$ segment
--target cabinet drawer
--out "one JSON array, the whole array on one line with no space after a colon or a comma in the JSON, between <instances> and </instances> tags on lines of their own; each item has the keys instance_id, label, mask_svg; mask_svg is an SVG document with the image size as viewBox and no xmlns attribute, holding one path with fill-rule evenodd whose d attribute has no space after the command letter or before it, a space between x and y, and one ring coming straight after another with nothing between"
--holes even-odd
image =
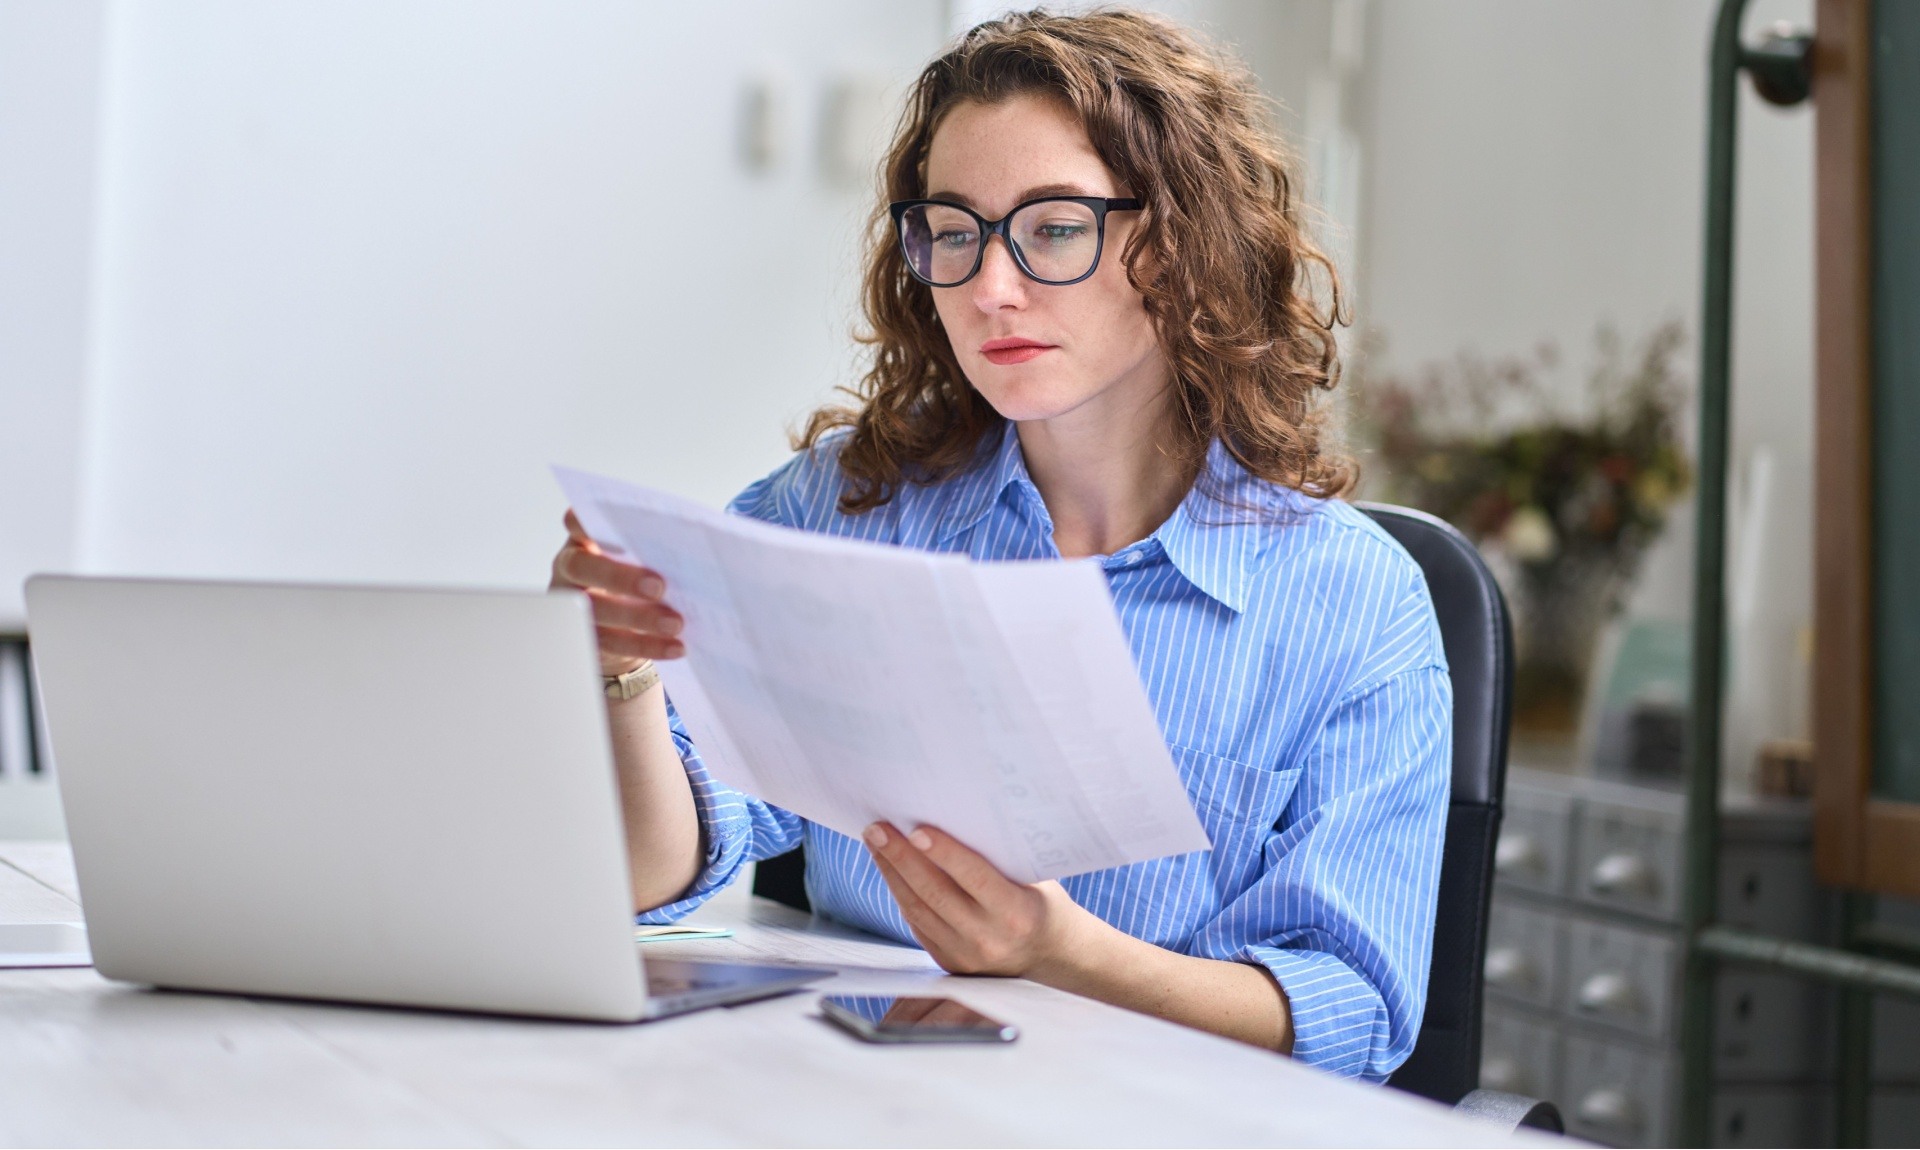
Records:
<instances>
[{"instance_id":1,"label":"cabinet drawer","mask_svg":"<svg viewBox=\"0 0 1920 1150\"><path fill-rule=\"evenodd\" d=\"M1877 1082L1920 1086L1920 1001L1891 994L1876 995L1872 1011L1873 1071Z\"/></svg>"},{"instance_id":2,"label":"cabinet drawer","mask_svg":"<svg viewBox=\"0 0 1920 1150\"><path fill-rule=\"evenodd\" d=\"M1771 1085L1717 1086L1713 1101L1713 1145L1720 1147L1784 1147L1825 1145L1832 1136L1831 1121L1816 1100L1813 1088L1797 1085Z\"/></svg>"},{"instance_id":3,"label":"cabinet drawer","mask_svg":"<svg viewBox=\"0 0 1920 1150\"><path fill-rule=\"evenodd\" d=\"M1790 975L1732 967L1722 968L1715 980L1715 1019L1713 1032L1716 1077L1732 1081L1780 1080L1810 1077L1832 1060L1826 1056L1832 1041L1815 1041L1815 987Z\"/></svg>"},{"instance_id":4,"label":"cabinet drawer","mask_svg":"<svg viewBox=\"0 0 1920 1150\"><path fill-rule=\"evenodd\" d=\"M1825 907L1816 887L1810 851L1806 846L1728 844L1722 849L1719 873L1718 917L1727 925L1781 938L1815 940L1824 938Z\"/></svg>"},{"instance_id":5,"label":"cabinet drawer","mask_svg":"<svg viewBox=\"0 0 1920 1150\"><path fill-rule=\"evenodd\" d=\"M1670 921L1677 920L1681 893L1682 857L1682 818L1677 812L1641 808L1619 803L1591 799L1581 802L1575 836L1574 892L1582 901Z\"/></svg>"},{"instance_id":6,"label":"cabinet drawer","mask_svg":"<svg viewBox=\"0 0 1920 1150\"><path fill-rule=\"evenodd\" d=\"M1556 1028L1549 1022L1490 1004L1483 1018L1482 1056L1480 1086L1484 1088L1504 1091L1557 1102L1560 1085L1560 1039Z\"/></svg>"},{"instance_id":7,"label":"cabinet drawer","mask_svg":"<svg viewBox=\"0 0 1920 1150\"><path fill-rule=\"evenodd\" d=\"M1673 1062L1669 1054L1625 1041L1604 1039L1582 1034L1568 1034L1563 1043L1563 1090L1559 1101L1569 1134L1614 1146L1632 1147L1672 1145Z\"/></svg>"},{"instance_id":8,"label":"cabinet drawer","mask_svg":"<svg viewBox=\"0 0 1920 1150\"><path fill-rule=\"evenodd\" d=\"M1484 983L1489 993L1550 1011L1559 1003L1563 923L1552 911L1528 907L1514 898L1496 898L1491 906Z\"/></svg>"},{"instance_id":9,"label":"cabinet drawer","mask_svg":"<svg viewBox=\"0 0 1920 1150\"><path fill-rule=\"evenodd\" d=\"M1505 797L1500 836L1496 848L1495 867L1496 879L1501 883L1540 893L1559 895L1566 893L1573 822L1573 799L1568 795L1510 785Z\"/></svg>"},{"instance_id":10,"label":"cabinet drawer","mask_svg":"<svg viewBox=\"0 0 1920 1150\"><path fill-rule=\"evenodd\" d=\"M1657 1040L1668 1037L1674 1017L1678 954L1676 941L1666 936L1639 930L1574 919L1566 924L1566 955L1563 1008L1571 1016Z\"/></svg>"}]
</instances>

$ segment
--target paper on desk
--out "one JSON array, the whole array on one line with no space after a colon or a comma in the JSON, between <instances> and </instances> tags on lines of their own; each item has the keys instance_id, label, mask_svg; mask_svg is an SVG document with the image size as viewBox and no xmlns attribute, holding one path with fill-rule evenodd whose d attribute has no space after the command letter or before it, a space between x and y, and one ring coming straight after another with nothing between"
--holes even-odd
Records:
<instances>
[{"instance_id":1,"label":"paper on desk","mask_svg":"<svg viewBox=\"0 0 1920 1150\"><path fill-rule=\"evenodd\" d=\"M712 511L663 493L556 466L555 474L582 524L601 547L659 570L669 583L668 600L684 615L688 657L659 664L663 681L711 772L723 782L852 837L882 818L902 827L935 824L976 849L1016 881L1039 881L1208 847L1141 685L1100 569L1090 562L993 563L806 533Z\"/></svg>"}]
</instances>

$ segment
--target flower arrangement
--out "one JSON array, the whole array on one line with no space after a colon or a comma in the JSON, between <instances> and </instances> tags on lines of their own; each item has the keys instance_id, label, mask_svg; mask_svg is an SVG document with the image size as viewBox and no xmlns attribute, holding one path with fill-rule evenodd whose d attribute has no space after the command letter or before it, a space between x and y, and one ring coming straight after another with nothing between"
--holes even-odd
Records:
<instances>
[{"instance_id":1,"label":"flower arrangement","mask_svg":"<svg viewBox=\"0 0 1920 1150\"><path fill-rule=\"evenodd\" d=\"M1587 666L1599 627L1617 611L1647 549L1663 530L1670 509L1691 485L1691 471L1678 424L1687 392L1674 364L1685 338L1681 326L1670 322L1629 348L1612 329L1601 327L1585 412L1570 414L1542 382L1559 360L1549 344L1530 357L1489 360L1466 354L1408 377L1365 377L1354 387L1353 431L1371 449L1368 494L1425 510L1454 524L1478 544L1505 585L1517 617L1516 729L1523 734L1570 735L1577 725Z\"/></svg>"}]
</instances>

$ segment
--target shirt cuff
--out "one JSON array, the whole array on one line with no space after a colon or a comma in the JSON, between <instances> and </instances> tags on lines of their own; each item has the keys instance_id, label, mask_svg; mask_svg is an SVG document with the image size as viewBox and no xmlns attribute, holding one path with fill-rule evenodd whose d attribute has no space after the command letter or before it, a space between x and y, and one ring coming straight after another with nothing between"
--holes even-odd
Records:
<instances>
[{"instance_id":1,"label":"shirt cuff","mask_svg":"<svg viewBox=\"0 0 1920 1150\"><path fill-rule=\"evenodd\" d=\"M1247 950L1248 958L1265 966L1271 972L1288 998L1294 1036L1293 1059L1333 1074L1384 1083L1394 1067L1381 1067L1375 1056L1389 1044L1391 1027L1384 1001L1376 989L1352 967L1332 953L1256 945Z\"/></svg>"},{"instance_id":2,"label":"shirt cuff","mask_svg":"<svg viewBox=\"0 0 1920 1150\"><path fill-rule=\"evenodd\" d=\"M708 771L690 739L676 729L671 735L689 778L705 847L704 866L681 899L635 915L637 925L670 924L686 916L736 879L748 862L752 836L752 819L746 797L716 781Z\"/></svg>"}]
</instances>

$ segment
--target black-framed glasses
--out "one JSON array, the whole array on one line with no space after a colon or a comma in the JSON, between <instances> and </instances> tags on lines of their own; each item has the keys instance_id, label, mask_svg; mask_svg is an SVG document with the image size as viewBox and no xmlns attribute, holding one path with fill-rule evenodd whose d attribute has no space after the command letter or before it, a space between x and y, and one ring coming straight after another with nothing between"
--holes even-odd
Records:
<instances>
[{"instance_id":1,"label":"black-framed glasses","mask_svg":"<svg viewBox=\"0 0 1920 1150\"><path fill-rule=\"evenodd\" d=\"M1023 274L1044 285L1063 286L1083 281L1096 271L1104 244L1105 219L1110 211L1140 211L1145 205L1138 199L1058 196L1035 199L1019 204L1004 218L990 221L964 205L935 199L894 202L889 207L907 265L916 278L932 287L954 287L969 281L981 267L990 237L1000 235Z\"/></svg>"}]
</instances>

